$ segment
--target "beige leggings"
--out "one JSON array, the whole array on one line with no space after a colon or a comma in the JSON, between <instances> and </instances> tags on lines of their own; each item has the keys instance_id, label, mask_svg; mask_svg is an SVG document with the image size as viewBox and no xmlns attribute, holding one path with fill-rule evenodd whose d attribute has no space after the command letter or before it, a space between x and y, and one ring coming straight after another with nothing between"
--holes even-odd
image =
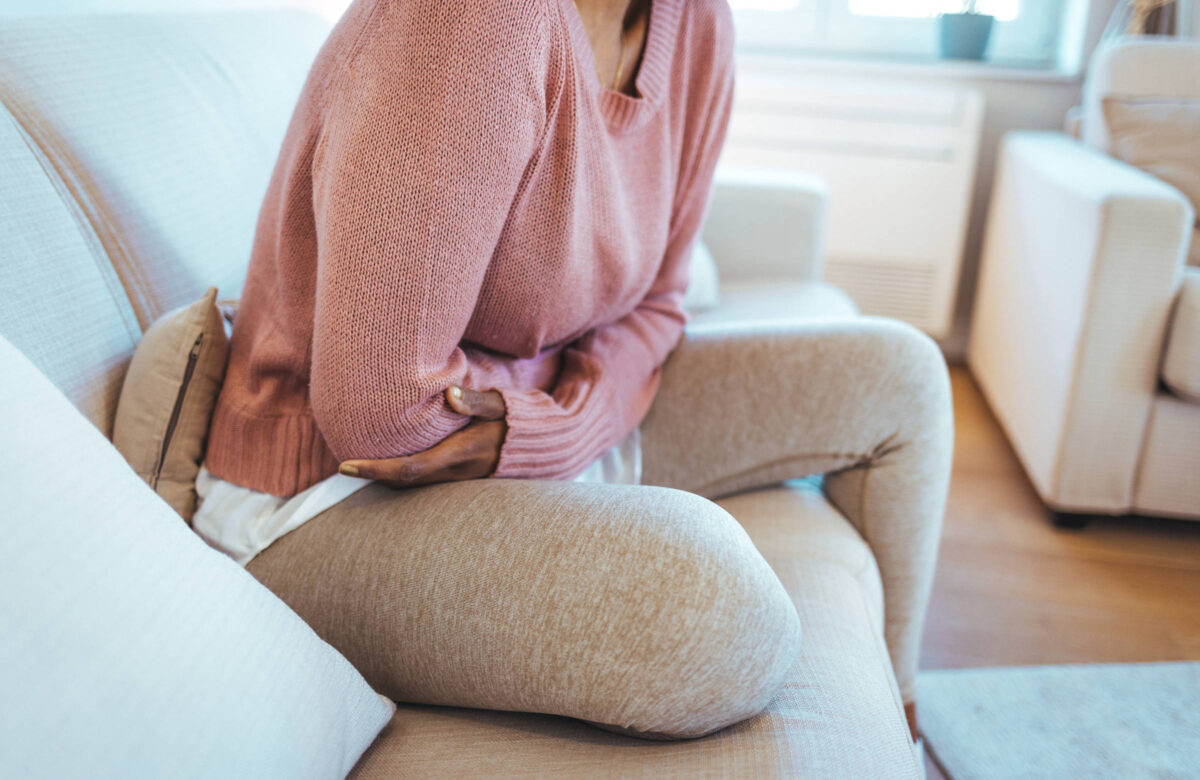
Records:
<instances>
[{"instance_id":1,"label":"beige leggings","mask_svg":"<svg viewBox=\"0 0 1200 780\"><path fill-rule=\"evenodd\" d=\"M924 608L928 597L949 471L951 427L946 369L934 344L910 328L880 319L692 330L666 363L657 399L642 426L643 486L486 479L403 491L370 485L284 537L250 563L249 569L354 663L376 689L400 701L560 714L648 736L691 737L709 733L761 711L783 684L803 640L792 600L734 518L707 498L810 474L826 472L826 494L866 538L878 560L885 588L887 641L904 700L911 701Z\"/></svg>"}]
</instances>

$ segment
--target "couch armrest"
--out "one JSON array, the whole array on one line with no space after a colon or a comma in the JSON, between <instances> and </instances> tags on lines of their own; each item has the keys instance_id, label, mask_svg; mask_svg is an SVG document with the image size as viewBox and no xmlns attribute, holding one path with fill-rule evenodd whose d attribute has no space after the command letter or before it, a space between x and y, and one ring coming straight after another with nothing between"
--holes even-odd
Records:
<instances>
[{"instance_id":1,"label":"couch armrest","mask_svg":"<svg viewBox=\"0 0 1200 780\"><path fill-rule=\"evenodd\" d=\"M825 181L814 175L744 167L722 166L716 173L710 209L702 237L712 253L722 280L741 281L772 279L795 281L819 281L824 274L824 254L829 195Z\"/></svg>"},{"instance_id":2,"label":"couch armrest","mask_svg":"<svg viewBox=\"0 0 1200 780\"><path fill-rule=\"evenodd\" d=\"M1043 499L1055 509L1120 514L1131 508L1134 476L1156 381L1168 312L1177 292L1193 217L1192 208L1178 191L1149 175L1057 133L1016 132L1004 138L987 227L969 350L969 364Z\"/></svg>"}]
</instances>

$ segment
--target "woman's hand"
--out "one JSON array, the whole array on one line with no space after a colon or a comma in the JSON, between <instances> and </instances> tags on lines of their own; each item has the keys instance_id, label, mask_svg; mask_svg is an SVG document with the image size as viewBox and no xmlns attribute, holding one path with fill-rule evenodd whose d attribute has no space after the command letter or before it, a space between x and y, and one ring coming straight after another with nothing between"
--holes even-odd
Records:
<instances>
[{"instance_id":1,"label":"woman's hand","mask_svg":"<svg viewBox=\"0 0 1200 780\"><path fill-rule=\"evenodd\" d=\"M380 481L394 488L414 487L428 484L488 477L496 469L507 428L505 421L506 406L501 394L497 390L480 391L452 386L446 390L446 400L455 411L473 418L469 424L427 450L407 456L383 459L358 459L341 462L339 473Z\"/></svg>"}]
</instances>

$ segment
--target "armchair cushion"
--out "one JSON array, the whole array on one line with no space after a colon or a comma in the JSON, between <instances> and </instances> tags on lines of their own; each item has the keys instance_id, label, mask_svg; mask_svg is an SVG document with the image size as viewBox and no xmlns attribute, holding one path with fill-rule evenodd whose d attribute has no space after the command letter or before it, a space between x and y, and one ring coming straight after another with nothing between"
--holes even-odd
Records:
<instances>
[{"instance_id":1,"label":"armchair cushion","mask_svg":"<svg viewBox=\"0 0 1200 780\"><path fill-rule=\"evenodd\" d=\"M1175 187L1187 197L1195 209L1200 209L1200 99L1162 98L1121 98L1107 97L1102 102L1114 156L1140 168ZM1189 264L1200 265L1200 247L1194 239L1190 247Z\"/></svg>"},{"instance_id":2,"label":"armchair cushion","mask_svg":"<svg viewBox=\"0 0 1200 780\"><path fill-rule=\"evenodd\" d=\"M1165 383L1175 395L1185 400L1200 403L1200 269L1186 269L1184 280L1171 322L1163 365L1162 376Z\"/></svg>"}]
</instances>

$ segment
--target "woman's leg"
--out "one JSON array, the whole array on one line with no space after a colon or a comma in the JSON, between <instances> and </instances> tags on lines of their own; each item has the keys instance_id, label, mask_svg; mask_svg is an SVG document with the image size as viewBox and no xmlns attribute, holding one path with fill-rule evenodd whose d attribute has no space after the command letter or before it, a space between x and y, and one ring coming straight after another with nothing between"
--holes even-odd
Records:
<instances>
[{"instance_id":1,"label":"woman's leg","mask_svg":"<svg viewBox=\"0 0 1200 780\"><path fill-rule=\"evenodd\" d=\"M643 483L684 489L710 498L791 478L825 473L825 491L834 505L859 529L875 554L884 583L886 639L904 703L913 702L919 640L932 579L949 477L953 435L949 387L943 356L931 340L910 327L888 320L866 318L836 323L791 323L691 330L666 363L656 399L642 426Z\"/></svg>"},{"instance_id":2,"label":"woman's leg","mask_svg":"<svg viewBox=\"0 0 1200 780\"><path fill-rule=\"evenodd\" d=\"M276 542L248 565L252 573L300 614L322 637L346 655L377 690L399 701L560 714L647 736L698 737L760 712L782 685L799 649L799 621L789 595L736 521L724 510L702 497L667 488L510 480L482 480L395 491L373 483Z\"/></svg>"}]
</instances>

